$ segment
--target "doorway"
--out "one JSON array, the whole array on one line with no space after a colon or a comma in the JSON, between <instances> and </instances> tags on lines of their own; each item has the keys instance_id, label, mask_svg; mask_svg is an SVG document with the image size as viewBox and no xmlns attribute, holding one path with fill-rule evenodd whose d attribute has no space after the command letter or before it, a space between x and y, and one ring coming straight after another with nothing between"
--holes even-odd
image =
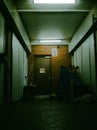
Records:
<instances>
[{"instance_id":1,"label":"doorway","mask_svg":"<svg viewBox=\"0 0 97 130\"><path fill-rule=\"evenodd\" d=\"M35 93L37 95L46 95L50 94L51 88L51 56L47 56L45 55L43 56L35 56L35 60L34 65L35 66L34 71L34 83L36 84Z\"/></svg>"}]
</instances>

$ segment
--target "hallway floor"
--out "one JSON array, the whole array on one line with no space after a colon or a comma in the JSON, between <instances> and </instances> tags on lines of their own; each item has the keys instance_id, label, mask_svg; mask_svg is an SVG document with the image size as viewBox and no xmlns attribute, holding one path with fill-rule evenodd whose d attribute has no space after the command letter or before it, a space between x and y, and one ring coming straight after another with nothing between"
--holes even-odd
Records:
<instances>
[{"instance_id":1,"label":"hallway floor","mask_svg":"<svg viewBox=\"0 0 97 130\"><path fill-rule=\"evenodd\" d=\"M30 102L24 101L26 102L21 102L12 104L5 107L5 106L0 108L0 130L8 130L6 129L13 130L97 130L97 104L77 104L61 102L57 101L53 99L38 99Z\"/></svg>"}]
</instances>

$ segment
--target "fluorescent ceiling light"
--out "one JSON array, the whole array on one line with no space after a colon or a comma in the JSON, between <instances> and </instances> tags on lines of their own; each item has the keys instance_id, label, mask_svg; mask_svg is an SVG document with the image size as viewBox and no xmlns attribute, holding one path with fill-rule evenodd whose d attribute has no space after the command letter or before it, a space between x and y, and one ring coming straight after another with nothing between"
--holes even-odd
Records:
<instances>
[{"instance_id":1,"label":"fluorescent ceiling light","mask_svg":"<svg viewBox=\"0 0 97 130\"><path fill-rule=\"evenodd\" d=\"M37 4L74 4L75 2L75 0L34 0L34 3Z\"/></svg>"},{"instance_id":2,"label":"fluorescent ceiling light","mask_svg":"<svg viewBox=\"0 0 97 130\"><path fill-rule=\"evenodd\" d=\"M59 39L57 40L51 40L47 39L49 40L40 40L40 42L46 42L44 43L50 42L48 43L53 42L61 42L63 41Z\"/></svg>"}]
</instances>

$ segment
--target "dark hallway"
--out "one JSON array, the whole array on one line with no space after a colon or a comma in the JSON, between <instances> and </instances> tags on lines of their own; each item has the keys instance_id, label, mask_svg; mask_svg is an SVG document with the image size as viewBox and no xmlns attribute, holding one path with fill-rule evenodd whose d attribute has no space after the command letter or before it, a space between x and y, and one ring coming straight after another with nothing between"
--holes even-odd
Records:
<instances>
[{"instance_id":1,"label":"dark hallway","mask_svg":"<svg viewBox=\"0 0 97 130\"><path fill-rule=\"evenodd\" d=\"M53 99L39 99L35 100L34 98L34 100L30 102L24 101L26 102L21 102L12 104L5 107L1 107L0 110L0 129L3 130L7 129L11 130L97 130L97 104L90 103L86 104L79 104L60 102Z\"/></svg>"},{"instance_id":2,"label":"dark hallway","mask_svg":"<svg viewBox=\"0 0 97 130\"><path fill-rule=\"evenodd\" d=\"M97 130L97 1L89 0L73 0L73 2L68 3L60 3L61 0L59 0L59 4L57 3L46 3L38 4L33 0L0 0L0 130L5 130L9 129L16 130ZM62 67L64 71L59 71ZM78 68L75 72L75 70L78 66ZM78 77L75 76L76 73Z\"/></svg>"}]
</instances>

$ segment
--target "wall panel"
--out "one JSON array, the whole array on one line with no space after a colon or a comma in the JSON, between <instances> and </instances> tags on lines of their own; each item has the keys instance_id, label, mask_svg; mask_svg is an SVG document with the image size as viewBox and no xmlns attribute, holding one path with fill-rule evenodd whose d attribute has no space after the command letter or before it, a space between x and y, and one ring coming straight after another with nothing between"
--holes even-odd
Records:
<instances>
[{"instance_id":1,"label":"wall panel","mask_svg":"<svg viewBox=\"0 0 97 130\"><path fill-rule=\"evenodd\" d=\"M19 53L18 64L18 69L19 67L18 75L18 83L19 81L18 88L19 91L18 92L19 96L18 94L19 101L21 99L23 94L24 80L24 56L23 58L24 54L23 56L24 52L23 54L24 51L21 45L19 43L18 55Z\"/></svg>"},{"instance_id":2,"label":"wall panel","mask_svg":"<svg viewBox=\"0 0 97 130\"><path fill-rule=\"evenodd\" d=\"M72 50L78 43L88 31L93 24L93 17L92 17L94 13L95 10L94 9L92 10L91 11L84 20L81 24L76 32L73 37L69 45L69 52L73 51Z\"/></svg>"},{"instance_id":3,"label":"wall panel","mask_svg":"<svg viewBox=\"0 0 97 130\"><path fill-rule=\"evenodd\" d=\"M3 104L3 100L4 86L4 62L3 64L0 60L0 105ZM1 54L4 53L4 19L2 15L1 14L0 12L0 52Z\"/></svg>"},{"instance_id":4,"label":"wall panel","mask_svg":"<svg viewBox=\"0 0 97 130\"><path fill-rule=\"evenodd\" d=\"M97 90L96 81L97 83L96 78L96 71L95 58L94 45L93 35L91 35L89 39L90 43L89 42L90 50L90 60L91 68L90 73L91 71L91 84L93 88L93 91L96 92L97 92L96 88Z\"/></svg>"},{"instance_id":5,"label":"wall panel","mask_svg":"<svg viewBox=\"0 0 97 130\"><path fill-rule=\"evenodd\" d=\"M13 4L12 0L4 0L5 3L10 13L12 18L15 23L15 25L16 25L19 32L22 38L23 39L28 50L31 52L31 47L29 39L27 34L24 28L23 24L19 15L16 9L16 5ZM15 10L13 11L10 10Z\"/></svg>"},{"instance_id":6,"label":"wall panel","mask_svg":"<svg viewBox=\"0 0 97 130\"><path fill-rule=\"evenodd\" d=\"M24 86L27 86L28 82L28 58L26 52L24 52Z\"/></svg>"},{"instance_id":7,"label":"wall panel","mask_svg":"<svg viewBox=\"0 0 97 130\"><path fill-rule=\"evenodd\" d=\"M18 52L18 42L14 34L13 39L13 66L12 73L13 71L12 75L12 79L13 77L12 82L12 100L14 101L18 99L18 74L19 76L18 72L19 72L18 68L19 70L18 65L18 61L19 57Z\"/></svg>"},{"instance_id":8,"label":"wall panel","mask_svg":"<svg viewBox=\"0 0 97 130\"><path fill-rule=\"evenodd\" d=\"M75 50L74 55L73 61L74 59L73 63L75 64L71 64L75 66L77 65L77 52Z\"/></svg>"},{"instance_id":9,"label":"wall panel","mask_svg":"<svg viewBox=\"0 0 97 130\"><path fill-rule=\"evenodd\" d=\"M0 14L0 53L4 53L4 29L5 31L4 26L4 19L1 13Z\"/></svg>"},{"instance_id":10,"label":"wall panel","mask_svg":"<svg viewBox=\"0 0 97 130\"><path fill-rule=\"evenodd\" d=\"M79 66L79 72L78 72L81 78L82 76L83 71L82 62L82 47L79 47L76 52L78 53L76 53L77 57L76 55L77 60L76 58L77 64L75 65Z\"/></svg>"},{"instance_id":11,"label":"wall panel","mask_svg":"<svg viewBox=\"0 0 97 130\"><path fill-rule=\"evenodd\" d=\"M90 61L89 48L89 39L88 39L83 43L82 48L82 61L83 75L83 80L86 84L90 84Z\"/></svg>"},{"instance_id":12,"label":"wall panel","mask_svg":"<svg viewBox=\"0 0 97 130\"><path fill-rule=\"evenodd\" d=\"M27 82L25 78L25 71L27 74L28 69L27 71L27 67L24 66L27 65L27 60L26 53L18 40L14 34L13 36L13 72L12 76L13 74L12 85L12 100L14 101L21 100L23 97L23 88L25 84L25 82L27 86Z\"/></svg>"},{"instance_id":13,"label":"wall panel","mask_svg":"<svg viewBox=\"0 0 97 130\"><path fill-rule=\"evenodd\" d=\"M93 33L78 49L74 52L74 56L72 58L73 62L72 60L72 65L74 62L75 67L76 65L79 66L79 70L81 79L83 80L85 84L90 85L91 85L92 89L94 93L97 93L97 89L96 84L97 84L96 77L96 72L95 57L95 53L94 44L94 40Z\"/></svg>"}]
</instances>

